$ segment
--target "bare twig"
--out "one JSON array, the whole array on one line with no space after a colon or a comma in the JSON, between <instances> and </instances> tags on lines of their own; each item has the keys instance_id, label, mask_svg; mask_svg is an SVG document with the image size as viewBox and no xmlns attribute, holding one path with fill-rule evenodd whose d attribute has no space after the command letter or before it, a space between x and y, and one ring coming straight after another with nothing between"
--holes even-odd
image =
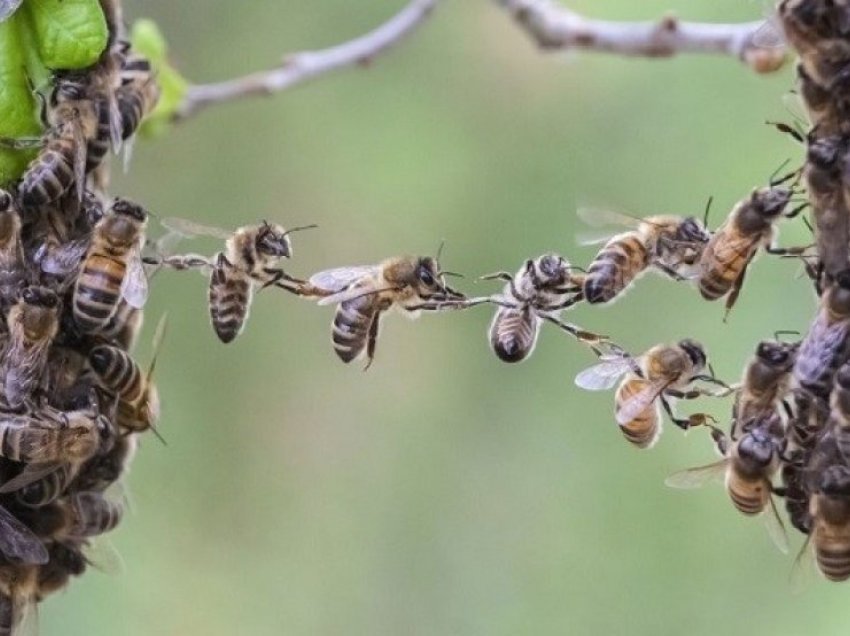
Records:
<instances>
[{"instance_id":1,"label":"bare twig","mask_svg":"<svg viewBox=\"0 0 850 636\"><path fill-rule=\"evenodd\" d=\"M176 113L175 119L184 119L211 105L258 95L270 95L307 81L322 74L351 66L367 66L373 59L410 34L427 18L439 0L411 0L407 6L388 21L372 31L358 38L333 47L316 51L305 51L285 56L281 65L277 68L218 83L191 86Z\"/></svg>"},{"instance_id":2,"label":"bare twig","mask_svg":"<svg viewBox=\"0 0 850 636\"><path fill-rule=\"evenodd\" d=\"M766 46L759 43L756 34L763 33L766 40L773 26L762 21L734 24L716 24L684 22L672 16L666 16L657 21L643 22L617 22L589 19L549 0L495 0L511 13L517 22L542 48L552 50L583 49L639 57L668 57L681 53L709 53L735 56L756 71L762 73L775 71L784 63L786 49L778 35L774 34L777 43Z\"/></svg>"}]
</instances>

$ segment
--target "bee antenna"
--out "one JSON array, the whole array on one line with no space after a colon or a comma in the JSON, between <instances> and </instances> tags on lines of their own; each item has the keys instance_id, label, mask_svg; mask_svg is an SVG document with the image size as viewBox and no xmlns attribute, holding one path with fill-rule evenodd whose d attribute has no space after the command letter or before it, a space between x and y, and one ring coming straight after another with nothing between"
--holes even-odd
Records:
<instances>
[{"instance_id":1,"label":"bee antenna","mask_svg":"<svg viewBox=\"0 0 850 636\"><path fill-rule=\"evenodd\" d=\"M780 335L794 335L799 336L802 334L796 330L778 330L774 332L774 339L781 342Z\"/></svg>"},{"instance_id":2,"label":"bee antenna","mask_svg":"<svg viewBox=\"0 0 850 636\"><path fill-rule=\"evenodd\" d=\"M303 226L298 226L285 231L282 236L285 236L291 233L300 231L308 229L313 229L318 228L318 225L314 224Z\"/></svg>"},{"instance_id":3,"label":"bee antenna","mask_svg":"<svg viewBox=\"0 0 850 636\"><path fill-rule=\"evenodd\" d=\"M708 219L710 208L712 204L713 200L713 195L710 195L707 200L704 212L703 219L703 226L706 227L708 226Z\"/></svg>"},{"instance_id":4,"label":"bee antenna","mask_svg":"<svg viewBox=\"0 0 850 636\"><path fill-rule=\"evenodd\" d=\"M445 243L445 239L441 239L440 243L437 250L435 260L439 263Z\"/></svg>"},{"instance_id":5,"label":"bee antenna","mask_svg":"<svg viewBox=\"0 0 850 636\"><path fill-rule=\"evenodd\" d=\"M448 276L452 277L465 278L465 276L461 273L450 271L441 271L439 274L442 276Z\"/></svg>"},{"instance_id":6,"label":"bee antenna","mask_svg":"<svg viewBox=\"0 0 850 636\"><path fill-rule=\"evenodd\" d=\"M163 445L167 446L167 442L160 432L159 432L157 427L151 423L149 426L150 429L153 433L160 441Z\"/></svg>"}]
</instances>

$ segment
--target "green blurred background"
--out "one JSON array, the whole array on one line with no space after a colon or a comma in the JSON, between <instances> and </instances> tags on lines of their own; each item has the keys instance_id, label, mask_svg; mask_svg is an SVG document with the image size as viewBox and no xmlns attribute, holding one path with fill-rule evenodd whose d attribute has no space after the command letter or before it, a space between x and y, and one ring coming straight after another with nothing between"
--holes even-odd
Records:
<instances>
[{"instance_id":1,"label":"green blurred background","mask_svg":"<svg viewBox=\"0 0 850 636\"><path fill-rule=\"evenodd\" d=\"M195 275L166 272L157 277L139 357L147 361L151 331L160 312L170 311L170 329L158 370L168 447L146 438L129 480L135 511L111 537L127 563L118 578L93 571L41 607L42 630L49 634L305 634L800 634L847 634L847 586L814 581L803 595L793 595L788 580L800 536L792 536L792 555L781 555L759 522L736 513L720 485L695 492L672 491L662 484L669 472L716 458L707 435L668 429L655 449L641 454L624 441L613 422L611 393L580 393L572 378L594 359L574 341L546 328L533 358L519 366L502 365L489 351L485 337L491 310L425 317L415 324L390 315L369 373L338 363L328 340L332 311L274 291L257 297L246 332L231 346L220 345L207 323L205 281ZM432 253L445 237L444 266L469 275L459 286L473 293L493 289L473 278L553 249L584 265L594 253L575 244L577 205L608 205L638 213L701 213L708 195L715 196L712 224L786 159L800 157L800 147L762 122L787 117L780 98L792 86L792 71L761 78L728 57L686 57L659 62L587 55L541 55L491 1L445 0L423 30L365 70L351 70L280 95L216 107L177 127L165 139L137 144L131 176L115 178L114 191L139 199L160 215L181 216L231 227L269 217L289 225L318 223L321 229L297 235L290 272L303 275L332 266L375 262L394 253ZM273 65L285 51L325 47L363 33L399 10L403 0L296 0L243 3L127 1L130 17L154 17L170 40L173 62L194 82L214 81ZM655 343L692 335L705 343L718 375L733 382L757 342L779 329L803 329L813 312L813 296L797 262L760 258L728 324L722 324L722 305L704 303L690 287L649 276L613 307L576 309L568 318L640 352ZM719 21L756 19L764 7L739 0L581 0L571 6L598 17L641 20L672 10L689 19ZM810 240L800 222L783 227L783 244ZM726 422L729 402L699 403ZM188 247L213 252L216 244L199 242Z\"/></svg>"}]
</instances>

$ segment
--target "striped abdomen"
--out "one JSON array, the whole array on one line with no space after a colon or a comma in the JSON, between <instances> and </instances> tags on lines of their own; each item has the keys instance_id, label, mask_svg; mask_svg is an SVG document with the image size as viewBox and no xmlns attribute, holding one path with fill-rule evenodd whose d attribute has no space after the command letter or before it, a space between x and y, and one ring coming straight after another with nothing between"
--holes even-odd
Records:
<instances>
[{"instance_id":1,"label":"striped abdomen","mask_svg":"<svg viewBox=\"0 0 850 636\"><path fill-rule=\"evenodd\" d=\"M803 478L803 468L790 461L783 463L781 471L782 482L785 489L785 507L791 524L801 532L805 534L810 533L812 521L809 511L809 496L804 487Z\"/></svg>"},{"instance_id":2,"label":"striped abdomen","mask_svg":"<svg viewBox=\"0 0 850 636\"><path fill-rule=\"evenodd\" d=\"M25 507L38 508L44 506L56 500L68 487L78 473L80 464L75 462L63 464L57 469L46 476L26 486L15 493L16 501Z\"/></svg>"},{"instance_id":3,"label":"striped abdomen","mask_svg":"<svg viewBox=\"0 0 850 636\"><path fill-rule=\"evenodd\" d=\"M74 497L75 521L70 531L71 536L78 537L88 537L100 535L113 529L119 524L123 516L124 508L121 503L109 500L99 493L84 492L78 494Z\"/></svg>"},{"instance_id":4,"label":"striped abdomen","mask_svg":"<svg viewBox=\"0 0 850 636\"><path fill-rule=\"evenodd\" d=\"M86 174L97 168L101 163L109 150L111 142L110 119L110 115L108 101L105 97L100 97L96 99L95 105L98 119L93 138L89 140L87 144L86 165Z\"/></svg>"},{"instance_id":5,"label":"striped abdomen","mask_svg":"<svg viewBox=\"0 0 850 636\"><path fill-rule=\"evenodd\" d=\"M650 448L659 438L661 431L661 423L656 405L653 401L637 416L627 423L619 425L624 436L629 442L642 449ZM618 388L615 397L615 412L619 411L622 405L631 398L646 390L650 383L641 378L633 377L623 381Z\"/></svg>"},{"instance_id":6,"label":"striped abdomen","mask_svg":"<svg viewBox=\"0 0 850 636\"><path fill-rule=\"evenodd\" d=\"M747 243L732 225L726 225L710 239L702 255L700 262L700 272L698 284L701 295L708 300L715 300L728 293L754 255L760 239L759 235L753 236Z\"/></svg>"},{"instance_id":7,"label":"striped abdomen","mask_svg":"<svg viewBox=\"0 0 850 636\"><path fill-rule=\"evenodd\" d=\"M74 182L75 144L72 139L58 137L48 139L46 144L39 154L29 165L19 185L19 192L24 206L35 206L44 205L54 201L72 186Z\"/></svg>"},{"instance_id":8,"label":"striped abdomen","mask_svg":"<svg viewBox=\"0 0 850 636\"><path fill-rule=\"evenodd\" d=\"M59 440L61 434L59 429L44 427L31 418L24 416L6 416L0 423L0 456L13 461L29 462L37 462L54 461L61 458L61 451Z\"/></svg>"},{"instance_id":9,"label":"striped abdomen","mask_svg":"<svg viewBox=\"0 0 850 636\"><path fill-rule=\"evenodd\" d=\"M751 479L746 479L736 474L735 470L729 469L727 480L727 491L735 507L745 515L755 515L760 513L765 509L770 495L769 484L765 478Z\"/></svg>"},{"instance_id":10,"label":"striped abdomen","mask_svg":"<svg viewBox=\"0 0 850 636\"><path fill-rule=\"evenodd\" d=\"M799 385L811 393L824 399L828 397L832 389L834 376L839 366L845 361L850 333L850 320L846 319L831 321L827 309L821 309L801 345L793 369L793 376Z\"/></svg>"},{"instance_id":11,"label":"striped abdomen","mask_svg":"<svg viewBox=\"0 0 850 636\"><path fill-rule=\"evenodd\" d=\"M234 340L242 330L249 313L253 291L250 279L231 265L223 253L219 253L216 263L211 274L209 290L209 307L212 325L215 332L223 343L228 343Z\"/></svg>"},{"instance_id":12,"label":"striped abdomen","mask_svg":"<svg viewBox=\"0 0 850 636\"><path fill-rule=\"evenodd\" d=\"M143 315L141 310L133 307L122 299L119 303L115 313L104 327L98 331L98 336L109 342L112 342L126 351L132 351L135 345L137 337L141 329Z\"/></svg>"},{"instance_id":13,"label":"striped abdomen","mask_svg":"<svg viewBox=\"0 0 850 636\"><path fill-rule=\"evenodd\" d=\"M539 331L539 319L529 310L524 310L505 307L500 307L496 312L490 328L489 336L491 347L496 355L503 361L511 363L521 361L528 357L534 349Z\"/></svg>"},{"instance_id":14,"label":"striped abdomen","mask_svg":"<svg viewBox=\"0 0 850 636\"><path fill-rule=\"evenodd\" d=\"M136 403L143 395L144 383L141 370L136 362L125 352L117 347L106 345L100 345L93 348L89 355L89 362L97 377L100 384L109 391L118 395L122 401Z\"/></svg>"},{"instance_id":15,"label":"striped abdomen","mask_svg":"<svg viewBox=\"0 0 850 636\"><path fill-rule=\"evenodd\" d=\"M335 352L343 362L348 363L357 358L367 347L370 331L373 327L373 322L379 319L378 300L376 295L367 295L340 303L335 314L332 326L332 339Z\"/></svg>"},{"instance_id":16,"label":"striped abdomen","mask_svg":"<svg viewBox=\"0 0 850 636\"><path fill-rule=\"evenodd\" d=\"M78 326L84 333L95 333L106 327L116 312L121 296L121 290L126 271L126 263L120 258L103 253L97 252L89 254L85 260L75 285L73 297L73 315Z\"/></svg>"},{"instance_id":17,"label":"striped abdomen","mask_svg":"<svg viewBox=\"0 0 850 636\"><path fill-rule=\"evenodd\" d=\"M606 243L589 267L584 282L584 298L591 303L602 303L611 301L629 286L650 264L650 255L638 233L630 233Z\"/></svg>"}]
</instances>

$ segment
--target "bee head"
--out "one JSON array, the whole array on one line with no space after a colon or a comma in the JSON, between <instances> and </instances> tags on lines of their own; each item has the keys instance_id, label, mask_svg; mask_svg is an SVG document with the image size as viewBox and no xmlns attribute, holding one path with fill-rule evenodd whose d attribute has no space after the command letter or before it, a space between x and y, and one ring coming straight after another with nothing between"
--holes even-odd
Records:
<instances>
[{"instance_id":1,"label":"bee head","mask_svg":"<svg viewBox=\"0 0 850 636\"><path fill-rule=\"evenodd\" d=\"M89 363L92 369L99 375L105 374L115 357L112 353L110 345L99 345L94 347L89 354Z\"/></svg>"},{"instance_id":2,"label":"bee head","mask_svg":"<svg viewBox=\"0 0 850 636\"><path fill-rule=\"evenodd\" d=\"M678 343L680 348L686 353L696 369L703 369L707 363L707 357L704 349L702 345L694 340L690 339L683 339Z\"/></svg>"},{"instance_id":3,"label":"bee head","mask_svg":"<svg viewBox=\"0 0 850 636\"><path fill-rule=\"evenodd\" d=\"M781 425L775 413L760 418L756 418L744 424L743 429L747 431L740 439L738 445L738 454L744 459L750 461L759 466L767 466L773 459L776 452L776 447L774 439L771 433L771 428L777 424Z\"/></svg>"},{"instance_id":4,"label":"bee head","mask_svg":"<svg viewBox=\"0 0 850 636\"><path fill-rule=\"evenodd\" d=\"M756 352L756 357L770 367L782 367L790 364L793 360L793 354L796 350L796 345L792 344L773 341L761 341L757 347Z\"/></svg>"},{"instance_id":5,"label":"bee head","mask_svg":"<svg viewBox=\"0 0 850 636\"><path fill-rule=\"evenodd\" d=\"M11 194L7 190L0 189L0 211L12 210L13 208L14 200Z\"/></svg>"},{"instance_id":6,"label":"bee head","mask_svg":"<svg viewBox=\"0 0 850 636\"><path fill-rule=\"evenodd\" d=\"M710 237L702 222L693 217L686 217L679 225L676 232L676 240L683 242L698 243L707 243Z\"/></svg>"},{"instance_id":7,"label":"bee head","mask_svg":"<svg viewBox=\"0 0 850 636\"><path fill-rule=\"evenodd\" d=\"M133 202L123 198L116 198L112 205L111 210L115 215L124 216L139 222L145 222L147 218L147 214L143 207Z\"/></svg>"},{"instance_id":8,"label":"bee head","mask_svg":"<svg viewBox=\"0 0 850 636\"><path fill-rule=\"evenodd\" d=\"M842 465L832 465L825 469L820 476L818 490L824 494L832 496L846 496L850 495L850 467Z\"/></svg>"},{"instance_id":9,"label":"bee head","mask_svg":"<svg viewBox=\"0 0 850 636\"><path fill-rule=\"evenodd\" d=\"M841 153L841 148L843 144L843 138L837 135L821 136L816 135L816 129L809 133L807 156L807 162L822 170L826 170L836 165L836 163Z\"/></svg>"},{"instance_id":10,"label":"bee head","mask_svg":"<svg viewBox=\"0 0 850 636\"><path fill-rule=\"evenodd\" d=\"M58 306L59 300L57 295L51 290L44 287L31 286L25 288L21 293L21 300L26 304L32 306L43 307L52 309Z\"/></svg>"},{"instance_id":11,"label":"bee head","mask_svg":"<svg viewBox=\"0 0 850 636\"><path fill-rule=\"evenodd\" d=\"M67 101L77 101L86 99L88 95L88 85L85 77L83 74L71 71L62 71L54 74L54 89L51 95L51 105L55 106L56 104Z\"/></svg>"},{"instance_id":12,"label":"bee head","mask_svg":"<svg viewBox=\"0 0 850 636\"><path fill-rule=\"evenodd\" d=\"M565 282L569 276L570 268L569 262L561 256L556 254L546 254L538 258L535 263L538 277L544 285L555 285Z\"/></svg>"},{"instance_id":13,"label":"bee head","mask_svg":"<svg viewBox=\"0 0 850 636\"><path fill-rule=\"evenodd\" d=\"M834 284L828 289L828 309L838 315L843 316L850 315L850 269L846 269L837 273L834 278Z\"/></svg>"},{"instance_id":14,"label":"bee head","mask_svg":"<svg viewBox=\"0 0 850 636\"><path fill-rule=\"evenodd\" d=\"M281 258L289 258L291 255L291 246L290 241L284 230L281 226L263 221L255 240L256 249L261 254L272 257Z\"/></svg>"},{"instance_id":15,"label":"bee head","mask_svg":"<svg viewBox=\"0 0 850 636\"><path fill-rule=\"evenodd\" d=\"M417 286L427 291L441 291L443 286L439 278L438 267L435 259L431 257L423 257L418 259L415 268L414 274Z\"/></svg>"},{"instance_id":16,"label":"bee head","mask_svg":"<svg viewBox=\"0 0 850 636\"><path fill-rule=\"evenodd\" d=\"M793 195L793 191L789 188L779 186L756 190L751 196L751 203L755 211L760 215L768 219L772 219L780 215L787 205Z\"/></svg>"}]
</instances>

